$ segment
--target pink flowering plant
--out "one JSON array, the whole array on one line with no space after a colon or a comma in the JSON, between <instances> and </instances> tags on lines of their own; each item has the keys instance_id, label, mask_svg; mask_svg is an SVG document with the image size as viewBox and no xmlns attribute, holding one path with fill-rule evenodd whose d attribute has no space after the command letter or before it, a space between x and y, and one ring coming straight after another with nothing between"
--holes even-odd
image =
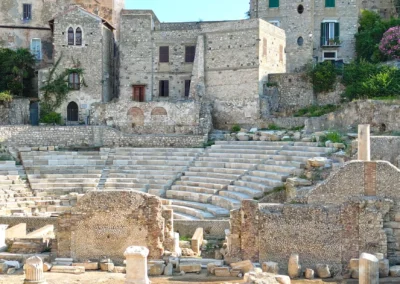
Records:
<instances>
[{"instance_id":1,"label":"pink flowering plant","mask_svg":"<svg viewBox=\"0 0 400 284\"><path fill-rule=\"evenodd\" d=\"M391 58L395 59L400 60L400 26L394 26L386 31L384 34L379 46L380 51L385 55Z\"/></svg>"}]
</instances>

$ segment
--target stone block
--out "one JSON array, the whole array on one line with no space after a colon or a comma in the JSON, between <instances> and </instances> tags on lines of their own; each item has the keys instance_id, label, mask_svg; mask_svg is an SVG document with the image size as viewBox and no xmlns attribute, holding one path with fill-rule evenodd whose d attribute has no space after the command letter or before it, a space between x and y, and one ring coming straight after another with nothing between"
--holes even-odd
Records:
<instances>
[{"instance_id":1,"label":"stone block","mask_svg":"<svg viewBox=\"0 0 400 284\"><path fill-rule=\"evenodd\" d=\"M389 272L390 270L390 276L393 277L400 277L400 265L398 265L390 267Z\"/></svg>"},{"instance_id":2,"label":"stone block","mask_svg":"<svg viewBox=\"0 0 400 284\"><path fill-rule=\"evenodd\" d=\"M85 272L85 268L82 266L53 266L51 270L51 272L58 273L62 273L77 274L81 274Z\"/></svg>"},{"instance_id":3,"label":"stone block","mask_svg":"<svg viewBox=\"0 0 400 284\"><path fill-rule=\"evenodd\" d=\"M109 262L105 263L100 263L100 269L101 271L105 271L112 272L114 269L114 264Z\"/></svg>"},{"instance_id":4,"label":"stone block","mask_svg":"<svg viewBox=\"0 0 400 284\"><path fill-rule=\"evenodd\" d=\"M237 269L231 269L230 272L230 276L233 277L241 277L243 274L241 270Z\"/></svg>"},{"instance_id":5,"label":"stone block","mask_svg":"<svg viewBox=\"0 0 400 284\"><path fill-rule=\"evenodd\" d=\"M229 277L231 276L230 272L230 268L228 267L216 267L214 270L214 272L215 276L220 277Z\"/></svg>"},{"instance_id":6,"label":"stone block","mask_svg":"<svg viewBox=\"0 0 400 284\"><path fill-rule=\"evenodd\" d=\"M389 275L389 268L390 268L389 264L389 260L387 259L380 259L379 262L379 277L381 278L388 277Z\"/></svg>"},{"instance_id":7,"label":"stone block","mask_svg":"<svg viewBox=\"0 0 400 284\"><path fill-rule=\"evenodd\" d=\"M289 259L288 266L288 274L290 278L297 278L301 275L300 274L301 267L299 263L299 255L297 254L292 254Z\"/></svg>"},{"instance_id":8,"label":"stone block","mask_svg":"<svg viewBox=\"0 0 400 284\"><path fill-rule=\"evenodd\" d=\"M163 274L165 266L164 262L158 262L160 263L155 263L149 264L148 275L151 276L159 276Z\"/></svg>"},{"instance_id":9,"label":"stone block","mask_svg":"<svg viewBox=\"0 0 400 284\"><path fill-rule=\"evenodd\" d=\"M352 270L351 273L351 278L355 279L359 279L359 268L356 268Z\"/></svg>"},{"instance_id":10,"label":"stone block","mask_svg":"<svg viewBox=\"0 0 400 284\"><path fill-rule=\"evenodd\" d=\"M279 268L278 263L274 262L266 262L262 263L262 271L274 274L279 274Z\"/></svg>"},{"instance_id":11,"label":"stone block","mask_svg":"<svg viewBox=\"0 0 400 284\"><path fill-rule=\"evenodd\" d=\"M349 265L350 270L357 269L359 268L359 260L358 258L354 258L350 260Z\"/></svg>"},{"instance_id":12,"label":"stone block","mask_svg":"<svg viewBox=\"0 0 400 284\"><path fill-rule=\"evenodd\" d=\"M163 274L166 276L172 276L173 272L173 264L171 263L169 263L165 266Z\"/></svg>"},{"instance_id":13,"label":"stone block","mask_svg":"<svg viewBox=\"0 0 400 284\"><path fill-rule=\"evenodd\" d=\"M192 235L191 244L191 248L195 254L199 255L201 254L201 250L200 249L203 242L203 236L204 232L203 228L197 228L193 236Z\"/></svg>"},{"instance_id":14,"label":"stone block","mask_svg":"<svg viewBox=\"0 0 400 284\"><path fill-rule=\"evenodd\" d=\"M182 264L182 262L179 266L179 268L181 272L190 273L196 273L201 271L201 265L199 264L194 264L188 263Z\"/></svg>"},{"instance_id":15,"label":"stone block","mask_svg":"<svg viewBox=\"0 0 400 284\"><path fill-rule=\"evenodd\" d=\"M55 147L53 146L48 146L48 151L54 151L55 149Z\"/></svg>"},{"instance_id":16,"label":"stone block","mask_svg":"<svg viewBox=\"0 0 400 284\"><path fill-rule=\"evenodd\" d=\"M238 262L234 263L231 263L230 265L232 269L239 269L244 273L246 273L254 269L254 266L250 260L247 260Z\"/></svg>"},{"instance_id":17,"label":"stone block","mask_svg":"<svg viewBox=\"0 0 400 284\"><path fill-rule=\"evenodd\" d=\"M47 151L48 149L48 147L39 147L39 151Z\"/></svg>"},{"instance_id":18,"label":"stone block","mask_svg":"<svg viewBox=\"0 0 400 284\"><path fill-rule=\"evenodd\" d=\"M209 274L214 274L215 268L219 267L217 264L213 263L208 263L207 266L207 270Z\"/></svg>"},{"instance_id":19,"label":"stone block","mask_svg":"<svg viewBox=\"0 0 400 284\"><path fill-rule=\"evenodd\" d=\"M277 275L276 274L275 279L279 284L291 284L291 280L289 276L283 275Z\"/></svg>"},{"instance_id":20,"label":"stone block","mask_svg":"<svg viewBox=\"0 0 400 284\"><path fill-rule=\"evenodd\" d=\"M114 273L126 273L126 267L120 266L114 266L113 274Z\"/></svg>"},{"instance_id":21,"label":"stone block","mask_svg":"<svg viewBox=\"0 0 400 284\"><path fill-rule=\"evenodd\" d=\"M8 268L7 273L9 275L13 274L17 271L16 270L13 266L12 268Z\"/></svg>"},{"instance_id":22,"label":"stone block","mask_svg":"<svg viewBox=\"0 0 400 284\"><path fill-rule=\"evenodd\" d=\"M3 263L0 263L0 274L4 274L7 273L8 268L9 268L7 264Z\"/></svg>"},{"instance_id":23,"label":"stone block","mask_svg":"<svg viewBox=\"0 0 400 284\"><path fill-rule=\"evenodd\" d=\"M43 271L46 272L50 271L52 267L52 264L44 262L43 265Z\"/></svg>"},{"instance_id":24,"label":"stone block","mask_svg":"<svg viewBox=\"0 0 400 284\"><path fill-rule=\"evenodd\" d=\"M329 278L331 277L331 273L328 265L324 264L317 264L316 267L316 269L318 277L322 279Z\"/></svg>"},{"instance_id":25,"label":"stone block","mask_svg":"<svg viewBox=\"0 0 400 284\"><path fill-rule=\"evenodd\" d=\"M313 279L314 277L314 271L313 269L307 268L305 271L305 278L308 279Z\"/></svg>"},{"instance_id":26,"label":"stone block","mask_svg":"<svg viewBox=\"0 0 400 284\"><path fill-rule=\"evenodd\" d=\"M98 270L99 268L99 263L97 262L85 262L81 263L73 263L72 266L81 266L85 267L85 270Z\"/></svg>"}]
</instances>

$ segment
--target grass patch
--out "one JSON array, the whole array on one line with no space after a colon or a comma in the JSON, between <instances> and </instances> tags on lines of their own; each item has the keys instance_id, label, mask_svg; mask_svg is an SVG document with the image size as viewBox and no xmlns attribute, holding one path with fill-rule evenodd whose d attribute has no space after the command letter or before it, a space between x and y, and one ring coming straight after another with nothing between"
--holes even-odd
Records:
<instances>
[{"instance_id":1,"label":"grass patch","mask_svg":"<svg viewBox=\"0 0 400 284\"><path fill-rule=\"evenodd\" d=\"M10 155L4 154L0 154L0 161L13 161L13 159Z\"/></svg>"},{"instance_id":2,"label":"grass patch","mask_svg":"<svg viewBox=\"0 0 400 284\"><path fill-rule=\"evenodd\" d=\"M326 139L332 142L333 143L344 143L344 138L343 140L342 136L339 132L335 131L330 131L332 132L328 132L326 136Z\"/></svg>"},{"instance_id":3,"label":"grass patch","mask_svg":"<svg viewBox=\"0 0 400 284\"><path fill-rule=\"evenodd\" d=\"M187 236L180 236L179 240L180 238L180 241L191 241L191 237Z\"/></svg>"},{"instance_id":4,"label":"grass patch","mask_svg":"<svg viewBox=\"0 0 400 284\"><path fill-rule=\"evenodd\" d=\"M321 106L317 106L315 105L303 108L294 113L294 117L319 117L325 114L336 111L338 108L339 110L339 106L328 104L329 105Z\"/></svg>"},{"instance_id":5,"label":"grass patch","mask_svg":"<svg viewBox=\"0 0 400 284\"><path fill-rule=\"evenodd\" d=\"M213 145L215 145L215 140L209 140L209 141L204 143L203 146L204 148L211 147Z\"/></svg>"},{"instance_id":6,"label":"grass patch","mask_svg":"<svg viewBox=\"0 0 400 284\"><path fill-rule=\"evenodd\" d=\"M234 132L239 132L241 129L242 128L238 125L236 124L232 126L231 131Z\"/></svg>"},{"instance_id":7,"label":"grass patch","mask_svg":"<svg viewBox=\"0 0 400 284\"><path fill-rule=\"evenodd\" d=\"M298 131L303 130L305 126L303 124L302 126L294 127L293 127L288 130L294 131Z\"/></svg>"}]
</instances>

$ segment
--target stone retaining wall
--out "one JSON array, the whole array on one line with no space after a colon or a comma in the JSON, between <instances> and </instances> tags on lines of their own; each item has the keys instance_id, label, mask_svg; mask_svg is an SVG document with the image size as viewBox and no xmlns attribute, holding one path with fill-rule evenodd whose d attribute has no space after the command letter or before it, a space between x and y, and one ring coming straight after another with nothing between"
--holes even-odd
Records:
<instances>
[{"instance_id":1,"label":"stone retaining wall","mask_svg":"<svg viewBox=\"0 0 400 284\"><path fill-rule=\"evenodd\" d=\"M0 125L16 125L25 124L29 123L30 117L30 102L28 98L14 98L11 102L7 103L3 102L0 102Z\"/></svg>"},{"instance_id":2,"label":"stone retaining wall","mask_svg":"<svg viewBox=\"0 0 400 284\"><path fill-rule=\"evenodd\" d=\"M371 156L371 160L384 160L389 162L398 167L400 166L399 162L400 158L400 136L371 136L370 141Z\"/></svg>"},{"instance_id":3,"label":"stone retaining wall","mask_svg":"<svg viewBox=\"0 0 400 284\"><path fill-rule=\"evenodd\" d=\"M17 147L30 146L57 146L62 147L85 146L99 147L103 146L110 147L122 147L126 146L135 147L201 147L207 138L205 136L185 135L133 135L124 133L110 127L102 126L41 126L37 127L31 126L0 126L0 141L8 145Z\"/></svg>"},{"instance_id":4,"label":"stone retaining wall","mask_svg":"<svg viewBox=\"0 0 400 284\"><path fill-rule=\"evenodd\" d=\"M204 239L210 238L225 239L225 230L229 228L229 220L198 220L194 221L182 220L174 220L174 230L180 233L180 236L188 236L192 237L196 229L200 227L204 229Z\"/></svg>"}]
</instances>

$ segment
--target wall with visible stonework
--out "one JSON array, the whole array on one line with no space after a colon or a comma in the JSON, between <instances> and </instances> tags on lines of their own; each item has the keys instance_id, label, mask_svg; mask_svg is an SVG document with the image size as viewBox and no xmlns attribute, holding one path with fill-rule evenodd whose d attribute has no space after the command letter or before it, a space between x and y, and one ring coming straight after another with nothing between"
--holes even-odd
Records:
<instances>
[{"instance_id":1,"label":"wall with visible stonework","mask_svg":"<svg viewBox=\"0 0 400 284\"><path fill-rule=\"evenodd\" d=\"M30 119L30 103L29 99L25 98L15 98L9 103L4 102L0 102L0 125L13 125L28 124Z\"/></svg>"},{"instance_id":2,"label":"wall with visible stonework","mask_svg":"<svg viewBox=\"0 0 400 284\"><path fill-rule=\"evenodd\" d=\"M397 167L400 167L400 136L371 136L370 138L371 160L384 160L389 162Z\"/></svg>"},{"instance_id":3,"label":"wall with visible stonework","mask_svg":"<svg viewBox=\"0 0 400 284\"><path fill-rule=\"evenodd\" d=\"M125 259L123 254L128 246L144 246L149 248L149 259L160 259L164 251L164 220L162 216L162 204L159 198L147 194L134 191L93 191L88 193L78 201L77 206L72 208L71 213L64 213L59 216L58 221L57 241L58 245L57 257L70 257L79 262L89 259L101 259L104 255L121 265Z\"/></svg>"},{"instance_id":4,"label":"wall with visible stonework","mask_svg":"<svg viewBox=\"0 0 400 284\"><path fill-rule=\"evenodd\" d=\"M55 146L66 147L87 146L98 147L102 146L111 147L122 147L126 146L135 147L202 147L207 140L207 136L197 135L139 135L127 134L110 127L102 126L45 126L41 127L27 126L0 126L0 141L7 145L15 147L32 146Z\"/></svg>"},{"instance_id":5,"label":"wall with visible stonework","mask_svg":"<svg viewBox=\"0 0 400 284\"><path fill-rule=\"evenodd\" d=\"M342 106L338 111L324 115L320 117L310 118L305 121L305 132L310 133L325 130L333 129L340 130L349 131L349 129L357 129L359 124L370 124L372 132L385 131L400 131L400 101L394 101L387 102L383 101L361 100L342 105Z\"/></svg>"},{"instance_id":6,"label":"wall with visible stonework","mask_svg":"<svg viewBox=\"0 0 400 284\"><path fill-rule=\"evenodd\" d=\"M234 261L240 259L250 259L255 262L275 261L279 263L280 273L286 273L288 261L291 254L298 253L302 268L315 268L317 264L328 264L334 276L346 273L348 264L351 258L357 258L361 252L378 253L387 254L387 239L383 227L383 218L389 210L391 205L390 201L378 198L367 200L360 199L349 201L343 204L332 206L309 205L271 204L259 204L255 201L244 200L241 209L231 211L231 226L228 244L230 251L228 260Z\"/></svg>"}]
</instances>

